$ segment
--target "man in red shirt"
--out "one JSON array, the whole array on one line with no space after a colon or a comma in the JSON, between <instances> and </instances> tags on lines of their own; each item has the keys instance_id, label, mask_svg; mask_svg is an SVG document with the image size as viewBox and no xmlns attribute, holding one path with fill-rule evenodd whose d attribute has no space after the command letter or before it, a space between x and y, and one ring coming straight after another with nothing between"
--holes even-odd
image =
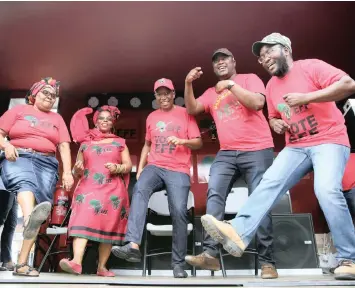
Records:
<instances>
[{"instance_id":1,"label":"man in red shirt","mask_svg":"<svg viewBox=\"0 0 355 288\"><path fill-rule=\"evenodd\" d=\"M355 280L355 229L342 190L342 179L350 151L348 138L343 116L334 101L338 101L355 93L355 81L342 71L318 59L310 59L293 61L291 43L290 39L278 33L272 33L260 41L253 44L252 50L265 70L269 72L272 76L266 87L266 95L270 126L276 133L281 134L285 133L286 141L286 147L280 152L270 168L265 173L260 183L236 217L229 223L224 223L216 219L211 215L204 215L201 220L207 232L215 239L220 242L229 253L236 257L240 257L250 242L262 220L281 196L294 186L297 182L313 169L314 173L314 190L327 221L338 255L339 267L334 271L336 280Z\"/></svg>"},{"instance_id":2,"label":"man in red shirt","mask_svg":"<svg viewBox=\"0 0 355 288\"><path fill-rule=\"evenodd\" d=\"M193 68L187 76L185 82L185 103L187 110L192 116L204 112L210 113L216 124L218 139L220 143L220 150L211 166L208 184L207 213L223 221L227 196L236 180L241 177L245 179L248 186L249 194L253 192L261 180L264 173L272 163L274 158L272 135L262 111L265 101L265 86L259 77L254 74L237 74L235 67L236 63L233 55L227 48L222 48L215 51L212 56L212 67L219 80L216 86L208 89L196 101L191 83L202 75L202 71L200 67ZM261 278L266 279L278 278L273 257L273 242L271 214L269 213L265 218L257 232L259 259L261 266ZM187 256L186 260L189 264L210 270L220 270L220 264L217 257L218 253L217 243L207 234L204 243L204 252L196 256Z\"/></svg>"},{"instance_id":3,"label":"man in red shirt","mask_svg":"<svg viewBox=\"0 0 355 288\"><path fill-rule=\"evenodd\" d=\"M120 247L113 247L112 251L115 256L131 262L139 262L141 258L139 248L145 223L146 212L150 196L155 192L166 189L168 198L173 225L172 262L174 278L186 278L187 274L184 270L185 260L184 260L187 250L187 204L190 186L191 149L199 149L202 145L199 129L194 118L188 114L185 108L174 105L175 91L172 81L168 79L163 78L156 81L154 87L155 96L159 109L151 113L146 120L146 132L145 143L141 153L137 174L137 182L134 187L133 196L129 214L127 231L125 241L129 243Z\"/></svg>"}]
</instances>

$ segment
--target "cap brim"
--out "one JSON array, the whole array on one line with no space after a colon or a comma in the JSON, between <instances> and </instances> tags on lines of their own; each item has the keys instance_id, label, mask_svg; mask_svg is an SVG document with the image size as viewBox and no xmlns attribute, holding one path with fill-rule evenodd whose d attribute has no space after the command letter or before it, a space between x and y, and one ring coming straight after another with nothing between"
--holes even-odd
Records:
<instances>
[{"instance_id":1,"label":"cap brim","mask_svg":"<svg viewBox=\"0 0 355 288\"><path fill-rule=\"evenodd\" d=\"M218 51L212 55L212 61L213 61L216 55L221 54L229 57L233 57L234 56L220 51Z\"/></svg>"},{"instance_id":2,"label":"cap brim","mask_svg":"<svg viewBox=\"0 0 355 288\"><path fill-rule=\"evenodd\" d=\"M252 48L252 52L255 56L259 57L260 55L260 51L262 47L262 46L266 45L270 45L279 44L276 42L272 42L274 41L266 42L258 41L254 43L253 42Z\"/></svg>"}]
</instances>

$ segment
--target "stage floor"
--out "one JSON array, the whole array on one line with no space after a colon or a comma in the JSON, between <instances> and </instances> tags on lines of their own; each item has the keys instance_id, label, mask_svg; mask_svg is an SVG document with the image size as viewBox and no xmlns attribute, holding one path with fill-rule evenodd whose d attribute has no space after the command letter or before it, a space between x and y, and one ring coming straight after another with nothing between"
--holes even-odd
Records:
<instances>
[{"instance_id":1,"label":"stage floor","mask_svg":"<svg viewBox=\"0 0 355 288\"><path fill-rule=\"evenodd\" d=\"M148 277L121 275L118 271L116 277L112 278L105 278L92 275L82 275L78 276L61 273L41 273L40 277L33 278L20 276L13 276L11 272L0 272L0 287L3 288L7 287L11 288L34 287L44 288L75 287L106 287L110 286L131 287L154 287L158 286L169 287L173 286L196 287L289 287L297 287L301 286L310 287L334 287L355 286L355 281L340 281L334 280L333 276L329 275L302 275L285 276L281 275L278 279L268 280L263 280L259 277L251 276L230 276L226 278L219 276L203 276L191 277L184 279L176 279L166 276L146 276Z\"/></svg>"}]
</instances>

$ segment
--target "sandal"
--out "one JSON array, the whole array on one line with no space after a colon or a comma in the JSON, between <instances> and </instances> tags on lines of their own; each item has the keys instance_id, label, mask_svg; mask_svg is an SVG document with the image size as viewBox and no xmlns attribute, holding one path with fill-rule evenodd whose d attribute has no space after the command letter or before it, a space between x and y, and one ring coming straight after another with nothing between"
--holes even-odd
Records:
<instances>
[{"instance_id":1,"label":"sandal","mask_svg":"<svg viewBox=\"0 0 355 288\"><path fill-rule=\"evenodd\" d=\"M25 240L33 239L37 236L38 232L39 229L43 222L46 221L51 211L51 203L47 201L39 204L35 206L29 218L27 223L24 227L23 236Z\"/></svg>"},{"instance_id":2,"label":"sandal","mask_svg":"<svg viewBox=\"0 0 355 288\"><path fill-rule=\"evenodd\" d=\"M13 275L18 276L39 277L39 274L37 270L34 268L25 263L21 264L16 264L14 270ZM28 269L22 272L18 272L18 268L19 269L24 267L28 267ZM31 272L34 272L35 270L38 274L31 274Z\"/></svg>"}]
</instances>

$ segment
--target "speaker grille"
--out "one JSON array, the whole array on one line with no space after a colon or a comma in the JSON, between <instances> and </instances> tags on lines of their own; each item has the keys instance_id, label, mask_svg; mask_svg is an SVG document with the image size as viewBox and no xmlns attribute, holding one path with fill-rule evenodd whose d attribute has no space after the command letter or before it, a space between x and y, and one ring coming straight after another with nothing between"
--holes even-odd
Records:
<instances>
[{"instance_id":1,"label":"speaker grille","mask_svg":"<svg viewBox=\"0 0 355 288\"><path fill-rule=\"evenodd\" d=\"M292 214L290 215L273 215L274 243L274 254L277 267L286 269L309 268L318 268L318 260L315 240L311 214Z\"/></svg>"}]
</instances>

